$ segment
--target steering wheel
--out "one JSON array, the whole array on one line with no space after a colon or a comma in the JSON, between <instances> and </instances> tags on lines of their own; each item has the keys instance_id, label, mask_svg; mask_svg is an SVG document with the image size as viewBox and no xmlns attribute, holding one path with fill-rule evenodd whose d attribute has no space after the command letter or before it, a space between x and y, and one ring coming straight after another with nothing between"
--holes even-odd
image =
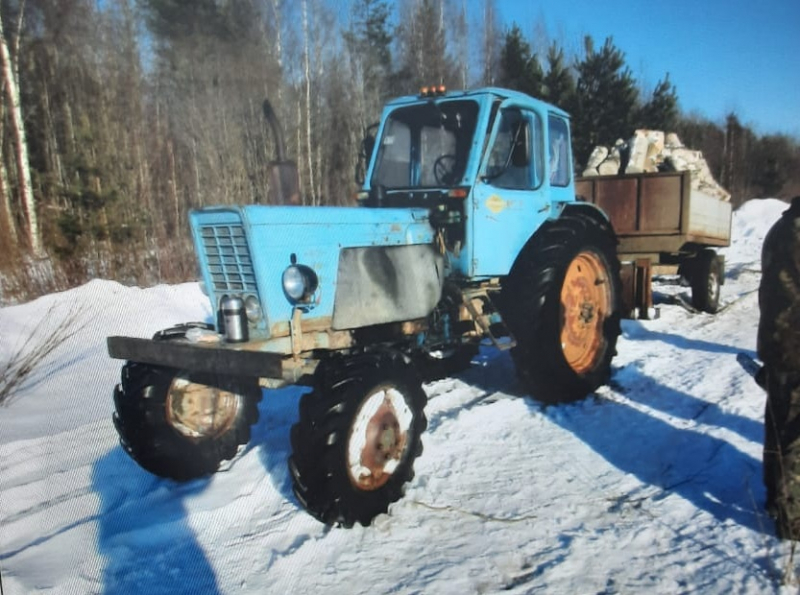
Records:
<instances>
[{"instance_id":1,"label":"steering wheel","mask_svg":"<svg viewBox=\"0 0 800 595\"><path fill-rule=\"evenodd\" d=\"M452 154L445 154L438 157L435 161L433 167L434 176L438 184L451 186L456 180L456 173L455 169L457 163L456 156Z\"/></svg>"}]
</instances>

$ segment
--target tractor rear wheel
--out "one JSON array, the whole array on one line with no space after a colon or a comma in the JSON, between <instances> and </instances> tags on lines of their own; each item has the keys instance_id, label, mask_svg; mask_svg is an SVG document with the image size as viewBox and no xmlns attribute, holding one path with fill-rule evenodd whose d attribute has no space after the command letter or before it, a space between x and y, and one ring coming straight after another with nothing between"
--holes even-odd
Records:
<instances>
[{"instance_id":1,"label":"tractor rear wheel","mask_svg":"<svg viewBox=\"0 0 800 595\"><path fill-rule=\"evenodd\" d=\"M610 364L620 332L621 304L621 285L615 238L610 225L598 218L580 211L565 211L558 220L545 224L521 254L503 285L500 307L518 344L511 351L518 375L533 398L549 403L568 402L583 398L607 381L610 375Z\"/></svg>"}]
</instances>

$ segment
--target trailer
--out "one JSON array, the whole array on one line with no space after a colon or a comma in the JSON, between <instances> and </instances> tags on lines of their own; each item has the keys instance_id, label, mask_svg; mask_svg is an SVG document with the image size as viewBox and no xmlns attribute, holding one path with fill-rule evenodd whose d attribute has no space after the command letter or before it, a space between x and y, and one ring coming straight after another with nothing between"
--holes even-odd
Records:
<instances>
[{"instance_id":1,"label":"trailer","mask_svg":"<svg viewBox=\"0 0 800 595\"><path fill-rule=\"evenodd\" d=\"M652 304L652 271L670 267L688 281L692 289L692 307L713 314L719 309L721 286L724 282L724 257L715 250L730 245L732 208L730 203L692 187L691 172L684 171L581 177L576 179L575 189L578 199L595 204L609 216L618 238L618 253L622 267L624 313L630 317L647 318Z\"/></svg>"}]
</instances>

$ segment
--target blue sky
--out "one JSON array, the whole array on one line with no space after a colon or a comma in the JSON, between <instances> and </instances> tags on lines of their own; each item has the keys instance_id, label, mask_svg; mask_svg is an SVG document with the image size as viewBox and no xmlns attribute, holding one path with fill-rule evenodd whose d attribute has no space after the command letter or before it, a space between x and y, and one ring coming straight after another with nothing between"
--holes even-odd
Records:
<instances>
[{"instance_id":1,"label":"blue sky","mask_svg":"<svg viewBox=\"0 0 800 595\"><path fill-rule=\"evenodd\" d=\"M785 133L800 138L800 0L681 0L636 2L613 0L496 0L504 27L515 21L532 41L537 24L544 23L548 35L573 52L580 51L583 35L592 35L597 47L609 36L624 53L635 78L650 89L668 72L677 89L681 109L687 113L695 112L721 123L727 113L735 112L741 121L752 126L758 134Z\"/></svg>"}]
</instances>

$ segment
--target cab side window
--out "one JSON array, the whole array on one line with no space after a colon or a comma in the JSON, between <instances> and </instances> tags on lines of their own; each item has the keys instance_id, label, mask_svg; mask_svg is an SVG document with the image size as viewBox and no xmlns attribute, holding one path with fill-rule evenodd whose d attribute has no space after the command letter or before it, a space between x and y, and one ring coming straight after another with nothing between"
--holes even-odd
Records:
<instances>
[{"instance_id":1,"label":"cab side window","mask_svg":"<svg viewBox=\"0 0 800 595\"><path fill-rule=\"evenodd\" d=\"M534 189L542 183L544 176L544 161L542 157L543 139L543 127L540 119L536 114L524 112L518 109L513 108L502 111L499 116L498 131L491 149L486 170L486 177L493 186L510 189Z\"/></svg>"},{"instance_id":2,"label":"cab side window","mask_svg":"<svg viewBox=\"0 0 800 595\"><path fill-rule=\"evenodd\" d=\"M522 112L516 109L508 109L501 112L494 144L491 149L486 174L493 186L512 189L523 189L530 188L532 183L532 172L530 154L530 127Z\"/></svg>"},{"instance_id":3,"label":"cab side window","mask_svg":"<svg viewBox=\"0 0 800 595\"><path fill-rule=\"evenodd\" d=\"M570 181L569 144L569 136L567 122L562 118L551 114L548 119L549 143L549 163L550 181L551 185L563 187L568 186Z\"/></svg>"}]
</instances>

